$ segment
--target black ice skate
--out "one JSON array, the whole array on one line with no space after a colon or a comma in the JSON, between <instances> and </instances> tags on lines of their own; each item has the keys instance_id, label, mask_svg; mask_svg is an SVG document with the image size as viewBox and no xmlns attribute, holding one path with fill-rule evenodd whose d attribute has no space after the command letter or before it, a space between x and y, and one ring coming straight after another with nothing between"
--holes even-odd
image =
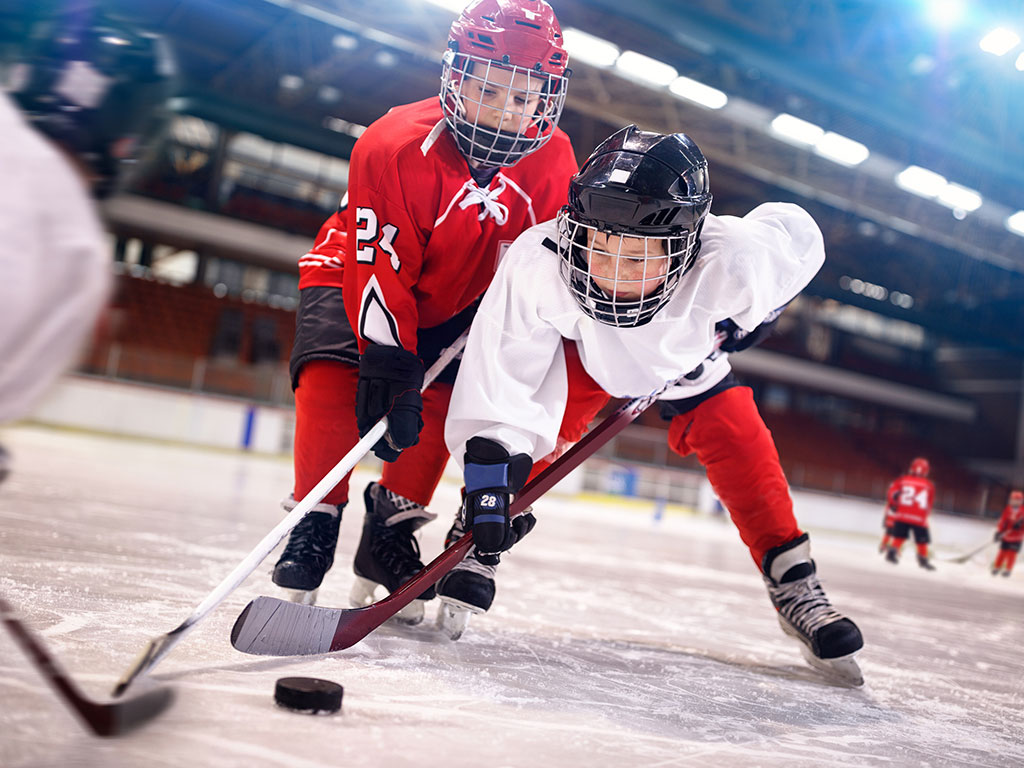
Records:
<instances>
[{"instance_id":1,"label":"black ice skate","mask_svg":"<svg viewBox=\"0 0 1024 768\"><path fill-rule=\"evenodd\" d=\"M932 571L936 570L935 566L931 564L931 563L928 557L919 554L917 557L918 565L925 570Z\"/></svg>"},{"instance_id":2,"label":"black ice skate","mask_svg":"<svg viewBox=\"0 0 1024 768\"><path fill-rule=\"evenodd\" d=\"M11 459L10 455L2 445L0 445L0 482L4 481L10 472L11 464Z\"/></svg>"},{"instance_id":3,"label":"black ice skate","mask_svg":"<svg viewBox=\"0 0 1024 768\"><path fill-rule=\"evenodd\" d=\"M898 553L896 549L892 547L889 547L886 553L886 561L887 561L893 564L898 564L899 560Z\"/></svg>"},{"instance_id":4,"label":"black ice skate","mask_svg":"<svg viewBox=\"0 0 1024 768\"><path fill-rule=\"evenodd\" d=\"M292 531L287 544L273 571L272 581L284 590L290 601L310 605L315 604L318 590L326 573L332 567L344 505L318 504L301 520ZM296 502L292 497L281 503L287 512L293 509Z\"/></svg>"},{"instance_id":5,"label":"black ice skate","mask_svg":"<svg viewBox=\"0 0 1024 768\"><path fill-rule=\"evenodd\" d=\"M353 567L356 577L350 595L350 602L353 607L361 607L374 603L376 587L381 584L390 594L423 569L418 543L414 533L421 525L437 517L422 506L389 491L378 483L370 483L364 492L365 512L363 529ZM423 622L424 602L433 598L436 592L432 586L394 617L400 622L413 625Z\"/></svg>"},{"instance_id":6,"label":"black ice skate","mask_svg":"<svg viewBox=\"0 0 1024 768\"><path fill-rule=\"evenodd\" d=\"M496 566L481 564L474 555L475 547L471 547L463 560L444 576L437 585L437 592L440 602L437 618L437 627L452 640L458 640L467 628L470 616L486 612L491 607L495 594L495 582ZM449 546L464 534L463 513L460 509L446 537L445 546Z\"/></svg>"},{"instance_id":7,"label":"black ice skate","mask_svg":"<svg viewBox=\"0 0 1024 768\"><path fill-rule=\"evenodd\" d=\"M780 624L785 633L801 641L801 650L809 664L837 681L847 685L860 686L864 680L854 656L863 646L863 638L857 626L833 608L816 576L816 565L810 557L808 535L804 534L788 543L771 550L765 555L762 570L771 600L777 611Z\"/></svg>"}]
</instances>

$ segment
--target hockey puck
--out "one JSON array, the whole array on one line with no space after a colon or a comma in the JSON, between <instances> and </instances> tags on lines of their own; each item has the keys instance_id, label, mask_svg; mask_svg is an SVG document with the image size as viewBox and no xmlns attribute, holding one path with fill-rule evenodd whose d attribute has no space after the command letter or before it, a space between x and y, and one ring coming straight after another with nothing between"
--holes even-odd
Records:
<instances>
[{"instance_id":1,"label":"hockey puck","mask_svg":"<svg viewBox=\"0 0 1024 768\"><path fill-rule=\"evenodd\" d=\"M310 714L331 714L340 711L343 695L343 687L336 683L322 679L303 677L289 677L276 680L274 699L279 706L295 711Z\"/></svg>"}]
</instances>

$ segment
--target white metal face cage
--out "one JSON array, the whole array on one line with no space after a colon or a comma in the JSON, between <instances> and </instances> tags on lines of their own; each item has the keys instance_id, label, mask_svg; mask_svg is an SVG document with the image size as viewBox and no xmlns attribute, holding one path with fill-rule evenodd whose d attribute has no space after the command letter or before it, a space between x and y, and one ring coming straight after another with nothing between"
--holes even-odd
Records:
<instances>
[{"instance_id":1,"label":"white metal face cage","mask_svg":"<svg viewBox=\"0 0 1024 768\"><path fill-rule=\"evenodd\" d=\"M486 58L447 51L444 57L441 81L441 101L443 112L463 154L483 166L498 167L511 166L544 145L553 135L564 106L567 77L498 62ZM522 119L516 105L529 104L536 100L536 111ZM500 126L514 125L514 130L492 128L481 119L481 115ZM509 88L514 79L518 87Z\"/></svg>"},{"instance_id":2,"label":"white metal face cage","mask_svg":"<svg viewBox=\"0 0 1024 768\"><path fill-rule=\"evenodd\" d=\"M649 236L610 232L575 220L568 209L563 208L557 217L558 237L557 247L560 258L560 274L578 304L587 315L605 324L620 327L634 327L646 324L671 298L682 276L694 263L699 247L699 231L684 232L680 237ZM608 250L594 246L601 240L610 244Z\"/></svg>"}]
</instances>

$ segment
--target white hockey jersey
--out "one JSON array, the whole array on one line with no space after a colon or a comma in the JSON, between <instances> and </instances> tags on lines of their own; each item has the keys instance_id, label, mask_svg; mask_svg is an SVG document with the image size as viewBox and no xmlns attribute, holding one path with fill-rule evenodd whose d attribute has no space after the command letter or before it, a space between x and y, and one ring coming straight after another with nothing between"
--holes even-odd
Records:
<instances>
[{"instance_id":1,"label":"white hockey jersey","mask_svg":"<svg viewBox=\"0 0 1024 768\"><path fill-rule=\"evenodd\" d=\"M701 375L669 387L659 399L678 399L702 393L720 381L730 372L727 355L716 353L715 323L730 318L746 331L753 331L772 311L790 302L809 282L824 262L823 238L814 220L800 206L767 202L743 217L707 215L701 237L702 247L696 264L682 279L670 301L645 326L621 328L606 325L584 314L559 275L556 222L550 220L525 231L509 248L474 320L452 397L446 425L446 444L461 466L467 440L478 435L503 444L512 453L526 453L536 461L554 450L567 396L567 376L561 338L576 340L585 370L608 394L623 399L654 393L704 364Z\"/></svg>"},{"instance_id":2,"label":"white hockey jersey","mask_svg":"<svg viewBox=\"0 0 1024 768\"><path fill-rule=\"evenodd\" d=\"M6 95L0 92L0 362L0 424L27 415L57 376L74 361L107 300L112 278L111 261L101 224L83 184L65 159L29 125Z\"/></svg>"}]
</instances>

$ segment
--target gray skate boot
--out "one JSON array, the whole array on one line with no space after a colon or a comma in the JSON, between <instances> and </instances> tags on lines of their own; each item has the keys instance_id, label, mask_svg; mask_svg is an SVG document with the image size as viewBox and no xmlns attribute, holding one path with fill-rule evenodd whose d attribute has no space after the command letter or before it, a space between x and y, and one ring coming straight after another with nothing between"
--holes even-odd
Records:
<instances>
[{"instance_id":1,"label":"gray skate boot","mask_svg":"<svg viewBox=\"0 0 1024 768\"><path fill-rule=\"evenodd\" d=\"M389 593L393 592L424 568L415 531L424 524L436 518L436 514L431 513L424 507L388 490L378 483L369 483L364 493L365 513L362 534L353 565L356 577L350 595L350 602L353 607L361 607L374 603L377 585L382 585ZM422 595L396 614L395 619L403 623L414 625L423 621L424 603L436 595L432 585Z\"/></svg>"},{"instance_id":2,"label":"gray skate boot","mask_svg":"<svg viewBox=\"0 0 1024 768\"><path fill-rule=\"evenodd\" d=\"M857 686L864 684L863 677L854 655L864 646L860 629L850 620L835 610L829 601L816 575L816 566L810 555L808 535L805 533L788 543L770 550L764 557L762 570L770 598L778 613L778 618L783 631L801 642L801 649L808 663L843 684Z\"/></svg>"},{"instance_id":3,"label":"gray skate boot","mask_svg":"<svg viewBox=\"0 0 1024 768\"><path fill-rule=\"evenodd\" d=\"M440 602L437 617L437 627L452 640L458 640L467 628L470 616L486 612L492 605L496 590L495 585L496 566L481 564L474 555L475 547L471 547L462 561L441 578L437 586L437 592ZM445 539L445 548L464 535L464 511L461 506Z\"/></svg>"},{"instance_id":4,"label":"gray skate boot","mask_svg":"<svg viewBox=\"0 0 1024 768\"><path fill-rule=\"evenodd\" d=\"M286 546L274 569L272 579L275 584L282 588L290 601L310 605L315 604L318 590L327 571L332 568L344 503L338 506L323 503L315 506L293 529ZM294 509L296 502L292 496L282 502L282 507L287 511Z\"/></svg>"}]
</instances>

